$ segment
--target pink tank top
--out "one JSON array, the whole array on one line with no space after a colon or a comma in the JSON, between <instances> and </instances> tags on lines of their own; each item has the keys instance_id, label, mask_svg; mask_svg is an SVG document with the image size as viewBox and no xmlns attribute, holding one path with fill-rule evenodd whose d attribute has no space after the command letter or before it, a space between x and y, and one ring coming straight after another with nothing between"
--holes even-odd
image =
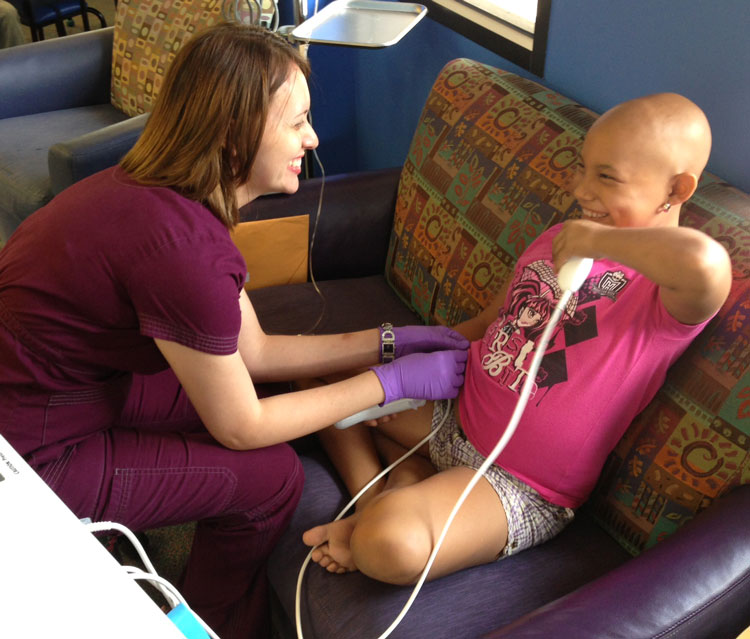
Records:
<instances>
[{"instance_id":1,"label":"pink tank top","mask_svg":"<svg viewBox=\"0 0 750 639\"><path fill-rule=\"evenodd\" d=\"M636 415L645 408L665 379L667 370L708 322L695 326L683 325L669 315L661 302L657 286L634 270L606 260L596 261L587 280L569 303L545 353L527 406L515 434L495 462L530 485L551 503L573 508L580 506L593 489L606 458ZM550 260L553 239L560 229L559 224L541 235L520 258L503 308L482 339L471 345L465 383L459 399L461 424L469 440L483 456L489 455L506 428L515 407L541 334L561 294Z\"/></svg>"}]
</instances>

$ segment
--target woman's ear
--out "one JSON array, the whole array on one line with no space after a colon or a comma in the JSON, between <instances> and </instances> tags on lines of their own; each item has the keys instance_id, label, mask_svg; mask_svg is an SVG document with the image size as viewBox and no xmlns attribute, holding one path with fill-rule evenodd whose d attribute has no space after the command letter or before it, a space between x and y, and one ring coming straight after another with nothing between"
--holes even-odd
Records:
<instances>
[{"instance_id":1,"label":"woman's ear","mask_svg":"<svg viewBox=\"0 0 750 639\"><path fill-rule=\"evenodd\" d=\"M684 203L692 196L696 189L698 184L698 180L697 176L691 173L684 172L677 175L672 178L671 189L668 200L673 205L678 205Z\"/></svg>"}]
</instances>

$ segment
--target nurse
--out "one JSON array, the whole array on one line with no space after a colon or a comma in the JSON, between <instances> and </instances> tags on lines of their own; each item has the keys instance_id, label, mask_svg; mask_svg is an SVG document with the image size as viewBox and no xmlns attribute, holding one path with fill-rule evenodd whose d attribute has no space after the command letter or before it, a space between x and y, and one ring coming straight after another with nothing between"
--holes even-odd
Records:
<instances>
[{"instance_id":1,"label":"nurse","mask_svg":"<svg viewBox=\"0 0 750 639\"><path fill-rule=\"evenodd\" d=\"M286 441L320 429L371 405L404 397L432 399L455 396L463 380L467 342L448 328L400 327L393 330L396 360L378 366L383 348L379 329L328 336L277 336L264 334L244 289L245 262L229 237L241 207L267 192L296 192L304 154L319 143L309 121L308 64L289 43L266 29L223 23L191 38L176 55L141 138L119 164L73 185L21 224L0 254L0 430L78 517L115 521L137 530L198 520L193 547L180 589L192 607L224 639L268 636L265 561L299 500L303 479L300 463ZM261 398L255 383L319 376L354 368L367 370L335 385Z\"/></svg>"}]
</instances>

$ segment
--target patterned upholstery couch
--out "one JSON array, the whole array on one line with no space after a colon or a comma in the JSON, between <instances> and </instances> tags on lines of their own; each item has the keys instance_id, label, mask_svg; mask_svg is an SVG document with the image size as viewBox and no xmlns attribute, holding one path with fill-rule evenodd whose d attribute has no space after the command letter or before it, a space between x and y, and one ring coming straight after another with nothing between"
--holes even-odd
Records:
<instances>
[{"instance_id":1,"label":"patterned upholstery couch","mask_svg":"<svg viewBox=\"0 0 750 639\"><path fill-rule=\"evenodd\" d=\"M392 637L466 638L475 637L734 637L750 624L750 374L747 364L750 357L750 197L706 172L694 197L684 208L683 224L704 230L724 244L733 258L734 287L719 315L677 363L657 397L634 422L604 467L598 487L572 525L553 541L495 564L482 566L427 583ZM313 267L322 298L309 283L253 290L252 298L264 328L272 332L343 331L376 326L383 321L454 324L479 312L505 280L523 249L548 226L577 214L576 203L566 188L581 140L596 115L567 98L527 79L461 58L445 66L429 94L403 168L330 178L325 185L324 202L312 250ZM380 636L400 611L412 590L373 582L360 574L330 575L313 564L304 575L301 603L303 636L321 639ZM306 471L306 489L293 522L271 559L270 578L275 598L275 626L278 637L293 637L296 577L307 552L300 539L303 529L333 518L347 501L337 477L311 438L296 442ZM295 196L275 196L256 202L242 212L247 220L316 212L320 181L309 179Z\"/></svg>"}]
</instances>

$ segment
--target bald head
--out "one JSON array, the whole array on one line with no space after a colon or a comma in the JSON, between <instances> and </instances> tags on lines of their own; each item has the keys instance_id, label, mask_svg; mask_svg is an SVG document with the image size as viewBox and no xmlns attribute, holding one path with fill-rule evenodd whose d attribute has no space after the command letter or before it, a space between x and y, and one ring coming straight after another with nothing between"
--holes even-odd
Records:
<instances>
[{"instance_id":1,"label":"bald head","mask_svg":"<svg viewBox=\"0 0 750 639\"><path fill-rule=\"evenodd\" d=\"M599 118L592 127L592 133L598 129L605 128L610 130L617 129L634 144L638 144L644 151L655 155L668 171L674 174L689 173L699 177L708 162L711 146L711 135L709 123L704 113L695 103L681 95L673 93L660 93L624 102L614 107Z\"/></svg>"}]
</instances>

